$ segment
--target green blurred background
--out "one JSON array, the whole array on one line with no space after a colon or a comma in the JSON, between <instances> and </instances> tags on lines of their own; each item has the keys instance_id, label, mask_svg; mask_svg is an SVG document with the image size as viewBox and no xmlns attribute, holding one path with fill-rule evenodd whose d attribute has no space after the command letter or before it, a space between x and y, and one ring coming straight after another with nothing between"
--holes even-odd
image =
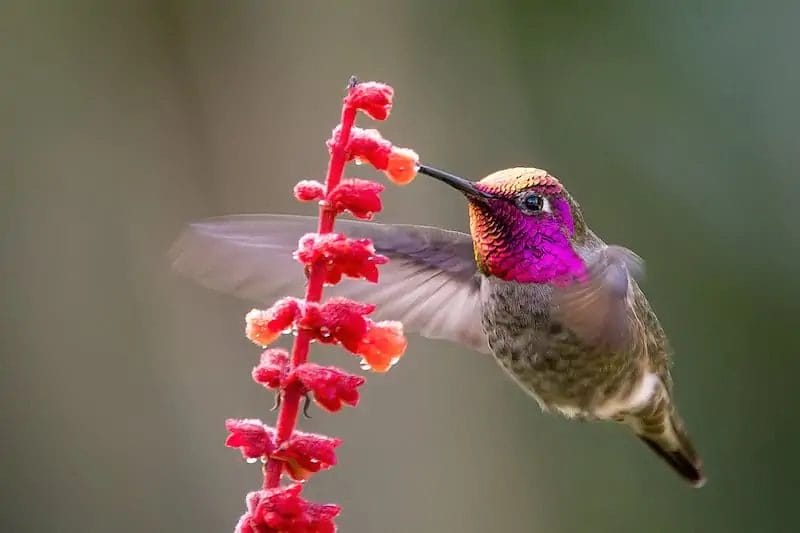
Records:
<instances>
[{"instance_id":1,"label":"green blurred background","mask_svg":"<svg viewBox=\"0 0 800 533\"><path fill-rule=\"evenodd\" d=\"M540 166L559 176L582 203L589 222L608 241L632 247L648 261L647 291L676 347L677 398L711 478L703 490L690 489L618 427L568 422L542 413L487 357L414 336L403 362L386 376L370 376L361 407L333 417L317 412L301 427L343 437L339 467L316 477L306 489L311 498L342 503L340 530L347 532L787 532L800 530L795 508L800 472L796 383L798 372L798 168L800 4L792 1L438 2L6 1L0 5L0 246L2 442L0 528L3 532L230 531L242 510L244 493L258 486L260 472L223 447L225 417L270 418L271 398L248 379L259 352L242 337L243 316L251 304L205 290L171 274L164 253L185 222L207 216L243 212L311 212L290 199L296 179L322 176L328 157L323 143L336 120L347 76L389 81L397 90L393 117L380 128L389 139L418 150L427 162L476 179L500 167ZM428 179L387 189L382 220L467 228L463 199ZM356 369L356 361L335 350L316 349L312 357Z\"/></svg>"}]
</instances>

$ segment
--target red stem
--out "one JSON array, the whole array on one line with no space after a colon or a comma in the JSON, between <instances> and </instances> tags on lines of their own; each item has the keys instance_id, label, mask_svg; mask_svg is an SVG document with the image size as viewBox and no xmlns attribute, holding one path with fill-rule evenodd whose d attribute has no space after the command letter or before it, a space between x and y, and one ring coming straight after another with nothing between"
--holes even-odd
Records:
<instances>
[{"instance_id":1,"label":"red stem","mask_svg":"<svg viewBox=\"0 0 800 533\"><path fill-rule=\"evenodd\" d=\"M341 115L341 127L337 142L332 146L326 178L326 194L333 190L340 182L346 162L346 148L355 119L358 110L344 103ZM291 386L280 392L283 396L278 415L276 430L276 443L278 447L292 435L297 420L302 391L298 386ZM306 302L319 302L322 296L325 273L324 265L313 265L309 274L305 297ZM291 358L291 368L306 363L312 338L308 330L300 329L294 341ZM264 469L264 482L262 486L266 489L279 487L283 462L270 459ZM324 201L320 203L318 233L332 233L336 214Z\"/></svg>"}]
</instances>

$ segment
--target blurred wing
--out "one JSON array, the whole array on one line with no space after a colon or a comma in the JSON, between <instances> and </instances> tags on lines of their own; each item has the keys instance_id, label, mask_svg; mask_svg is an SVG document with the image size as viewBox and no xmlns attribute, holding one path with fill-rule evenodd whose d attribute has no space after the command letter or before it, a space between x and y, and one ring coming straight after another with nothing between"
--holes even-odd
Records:
<instances>
[{"instance_id":1,"label":"blurred wing","mask_svg":"<svg viewBox=\"0 0 800 533\"><path fill-rule=\"evenodd\" d=\"M636 320L631 307L630 284L643 273L643 263L640 257L630 250L619 246L604 246L593 252L586 260L587 270L587 279L563 287L553 288L553 298L558 310L558 319L581 338L585 342L593 346L605 346L613 350L634 350L638 328Z\"/></svg>"},{"instance_id":2,"label":"blurred wing","mask_svg":"<svg viewBox=\"0 0 800 533\"><path fill-rule=\"evenodd\" d=\"M473 254L472 239L467 234L430 227L407 225L390 225L337 219L336 230L354 238L371 238L378 253L388 256L391 262L381 266L379 283L375 284L360 280L345 279L339 285L325 289L327 295L338 295L378 305L371 317L376 320L401 320L407 331L417 332L426 337L457 342L483 352L489 352L480 319L479 280ZM237 215L210 219L190 225L172 247L171 256L176 271L208 287L267 305L282 295L303 295L306 280L302 268L292 257L302 236L317 229L317 218L286 215Z\"/></svg>"}]
</instances>

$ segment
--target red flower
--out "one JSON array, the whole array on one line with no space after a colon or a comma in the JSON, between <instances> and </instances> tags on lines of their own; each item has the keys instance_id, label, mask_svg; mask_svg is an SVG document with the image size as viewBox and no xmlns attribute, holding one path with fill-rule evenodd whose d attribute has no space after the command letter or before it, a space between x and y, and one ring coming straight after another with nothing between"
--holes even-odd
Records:
<instances>
[{"instance_id":1,"label":"red flower","mask_svg":"<svg viewBox=\"0 0 800 533\"><path fill-rule=\"evenodd\" d=\"M323 304L307 304L306 311L299 323L300 327L309 329L318 341L331 344L338 343L354 354L361 355L364 367L379 372L386 372L396 363L405 351L407 345L401 322L387 321L376 323L365 317L376 309L374 305L361 303L340 297L331 299Z\"/></svg>"},{"instance_id":2,"label":"red flower","mask_svg":"<svg viewBox=\"0 0 800 533\"><path fill-rule=\"evenodd\" d=\"M245 332L248 339L261 346L265 346L273 342L282 332L290 327L301 311L299 302L296 298L287 297L278 301L268 310L253 309L245 316L246 326Z\"/></svg>"},{"instance_id":3,"label":"red flower","mask_svg":"<svg viewBox=\"0 0 800 533\"><path fill-rule=\"evenodd\" d=\"M335 448L341 444L341 439L294 431L287 441L275 448L275 430L256 419L228 419L225 425L229 433L224 445L233 448L239 448L244 458L248 460L254 460L266 458L274 459L284 462L286 471L293 480L300 481L304 480L320 470L327 469L336 464Z\"/></svg>"},{"instance_id":4,"label":"red flower","mask_svg":"<svg viewBox=\"0 0 800 533\"><path fill-rule=\"evenodd\" d=\"M227 419L225 425L229 433L224 445L233 448L240 448L242 454L245 459L256 459L268 456L274 451L274 430L263 424L260 420L254 419Z\"/></svg>"},{"instance_id":5,"label":"red flower","mask_svg":"<svg viewBox=\"0 0 800 533\"><path fill-rule=\"evenodd\" d=\"M328 437L326 436L295 431L287 441L274 450L270 457L285 462L286 471L291 478L296 481L302 481L308 479L312 474L324 469L327 469L336 464L335 448L341 444L341 439Z\"/></svg>"},{"instance_id":6,"label":"red flower","mask_svg":"<svg viewBox=\"0 0 800 533\"><path fill-rule=\"evenodd\" d=\"M258 491L249 493L246 499L247 511L241 518L235 529L235 533L334 533L336 529L333 519L340 513L340 507L332 504L320 504L309 502L300 496L302 488L299 484L288 487Z\"/></svg>"},{"instance_id":7,"label":"red flower","mask_svg":"<svg viewBox=\"0 0 800 533\"><path fill-rule=\"evenodd\" d=\"M327 199L328 203L338 214L348 210L354 216L361 219L371 219L374 213L378 212L383 208L379 194L384 190L383 185L372 181L357 179L347 179L341 181L339 185L331 192Z\"/></svg>"},{"instance_id":8,"label":"red flower","mask_svg":"<svg viewBox=\"0 0 800 533\"><path fill-rule=\"evenodd\" d=\"M386 263L389 259L376 253L370 239L350 239L340 234L331 233L325 234L309 233L299 240L299 249L294 254L297 260L308 267L318 263L324 264L326 271L325 282L329 284L335 284L341 281L343 275L357 279L365 279L372 282L378 282L378 265Z\"/></svg>"},{"instance_id":9,"label":"red flower","mask_svg":"<svg viewBox=\"0 0 800 533\"><path fill-rule=\"evenodd\" d=\"M271 389L290 386L292 383L299 382L305 392L310 392L313 396L314 401L321 407L331 412L339 411L343 404L355 407L359 400L359 393L357 388L366 382L363 377L347 373L335 367L324 367L311 363L305 363L289 371L289 354L283 349L269 349L262 352L260 364L253 368L252 375L254 381Z\"/></svg>"},{"instance_id":10,"label":"red flower","mask_svg":"<svg viewBox=\"0 0 800 533\"><path fill-rule=\"evenodd\" d=\"M344 404L354 407L358 404L359 398L358 387L364 384L366 380L363 377L347 373L335 367L324 367L310 362L297 367L290 372L286 382L297 380L302 383L305 389L313 394L314 401L323 408L331 412L339 411Z\"/></svg>"},{"instance_id":11,"label":"red flower","mask_svg":"<svg viewBox=\"0 0 800 533\"><path fill-rule=\"evenodd\" d=\"M355 161L358 163L367 162L379 170L385 170L388 165L389 159L392 149L392 143L382 137L379 131L375 129L365 129L354 127L351 131L350 138L345 150L347 161ZM340 127L337 126L333 133L332 139L328 141L329 149L338 142L340 134Z\"/></svg>"},{"instance_id":12,"label":"red flower","mask_svg":"<svg viewBox=\"0 0 800 533\"><path fill-rule=\"evenodd\" d=\"M384 186L378 183L366 180L352 178L342 180L325 198L324 185L314 180L304 180L297 183L294 188L294 194L297 199L305 202L321 200L325 200L329 208L337 215L348 210L355 217L368 220L372 218L373 214L380 211L382 207L380 193L384 190Z\"/></svg>"},{"instance_id":13,"label":"red flower","mask_svg":"<svg viewBox=\"0 0 800 533\"><path fill-rule=\"evenodd\" d=\"M364 129L353 127L346 151L346 156L349 162L353 160L359 163L366 161L379 170L383 171L392 182L399 185L404 185L410 183L416 175L419 157L412 149L397 147L382 137L378 130L372 129ZM328 142L329 150L338 143L340 132L339 126L333 131L333 136Z\"/></svg>"},{"instance_id":14,"label":"red flower","mask_svg":"<svg viewBox=\"0 0 800 533\"><path fill-rule=\"evenodd\" d=\"M364 365L376 372L386 372L395 364L403 354L407 346L407 342L403 334L402 323L394 321L385 321L376 323L370 322L368 329L354 353L362 356Z\"/></svg>"},{"instance_id":15,"label":"red flower","mask_svg":"<svg viewBox=\"0 0 800 533\"><path fill-rule=\"evenodd\" d=\"M297 199L304 202L320 200L324 197L324 186L319 182L315 180L302 180L295 185L294 190L294 194Z\"/></svg>"},{"instance_id":16,"label":"red flower","mask_svg":"<svg viewBox=\"0 0 800 533\"><path fill-rule=\"evenodd\" d=\"M334 521L341 511L340 506L333 504L324 504L308 503L305 509L305 513L304 520L307 524L307 533L336 533L336 528ZM294 533L290 531L287 533Z\"/></svg>"},{"instance_id":17,"label":"red flower","mask_svg":"<svg viewBox=\"0 0 800 533\"><path fill-rule=\"evenodd\" d=\"M392 87L382 83L376 82L364 82L356 85L350 89L348 94L344 100L345 104L364 111L367 115L375 120L385 120L389 115L392 105L393 91Z\"/></svg>"},{"instance_id":18,"label":"red flower","mask_svg":"<svg viewBox=\"0 0 800 533\"><path fill-rule=\"evenodd\" d=\"M276 348L265 350L261 355L259 364L253 368L251 375L255 382L261 384L270 389L278 389L280 386L287 372L290 358L289 353L283 349Z\"/></svg>"},{"instance_id":19,"label":"red flower","mask_svg":"<svg viewBox=\"0 0 800 533\"><path fill-rule=\"evenodd\" d=\"M325 304L307 304L306 312L300 322L301 327L310 329L317 340L323 343L333 344L338 343L352 352L356 351L367 331L369 322L364 316L375 310L375 305L356 302L345 298L338 297L329 299Z\"/></svg>"}]
</instances>

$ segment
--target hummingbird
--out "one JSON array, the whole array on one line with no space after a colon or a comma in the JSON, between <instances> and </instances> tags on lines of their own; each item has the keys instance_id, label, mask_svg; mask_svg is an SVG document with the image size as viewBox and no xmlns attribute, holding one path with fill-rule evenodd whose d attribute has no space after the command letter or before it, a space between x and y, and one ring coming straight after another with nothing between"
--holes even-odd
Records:
<instances>
[{"instance_id":1,"label":"hummingbird","mask_svg":"<svg viewBox=\"0 0 800 533\"><path fill-rule=\"evenodd\" d=\"M378 285L347 280L329 289L329 293L377 304L375 320L401 320L406 330L428 338L441 339L493 356L508 375L544 409L575 420L613 422L625 426L690 484L700 488L706 480L700 459L676 410L670 366L671 350L667 337L639 284L643 273L643 259L626 247L605 244L587 225L580 207L561 182L547 171L535 168L511 168L497 171L476 182L420 163L418 171L457 190L467 199L470 234L428 226L337 220L337 229L351 237L372 239L377 252L391 259L382 267ZM258 214L216 217L188 225L171 250L175 270L210 288L264 303L284 294L301 293L306 279L291 256L303 234L316 231L316 217Z\"/></svg>"}]
</instances>

